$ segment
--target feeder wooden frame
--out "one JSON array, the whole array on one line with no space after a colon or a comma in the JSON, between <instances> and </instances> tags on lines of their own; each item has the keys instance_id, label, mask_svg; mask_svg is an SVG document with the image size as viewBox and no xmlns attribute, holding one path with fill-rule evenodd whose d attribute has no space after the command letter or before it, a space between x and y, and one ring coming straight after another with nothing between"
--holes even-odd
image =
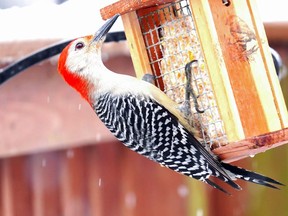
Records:
<instances>
[{"instance_id":1,"label":"feeder wooden frame","mask_svg":"<svg viewBox=\"0 0 288 216\"><path fill-rule=\"evenodd\" d=\"M221 0L189 0L190 6L211 80L219 111L225 126L229 144L212 150L223 160L228 162L259 153L284 144L288 142L288 117L287 110L279 82L276 74L263 25L258 15L255 0L233 0L231 5L227 7L223 5ZM164 4L176 2L171 0L121 0L100 10L103 19L107 19L118 13L121 15L136 74L140 78L145 74L152 72L141 31L136 12L152 6L156 8ZM252 43L252 48L247 46Z\"/></svg>"}]
</instances>

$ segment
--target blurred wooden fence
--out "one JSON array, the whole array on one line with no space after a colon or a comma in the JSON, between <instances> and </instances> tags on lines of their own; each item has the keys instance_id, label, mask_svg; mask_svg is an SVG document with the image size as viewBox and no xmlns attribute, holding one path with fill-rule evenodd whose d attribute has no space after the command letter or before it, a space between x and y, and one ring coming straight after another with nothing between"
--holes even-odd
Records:
<instances>
[{"instance_id":1,"label":"blurred wooden fence","mask_svg":"<svg viewBox=\"0 0 288 216\"><path fill-rule=\"evenodd\" d=\"M166 172L160 166L156 166L150 162L127 150L119 143L111 143L50 152L2 159L0 163L0 211L2 216L24 216L22 215L37 216L80 216L100 216L155 215L159 215L160 211L162 215L187 215L187 203L186 201L188 193L181 193L181 190L188 190L185 185L182 176Z\"/></svg>"}]
</instances>

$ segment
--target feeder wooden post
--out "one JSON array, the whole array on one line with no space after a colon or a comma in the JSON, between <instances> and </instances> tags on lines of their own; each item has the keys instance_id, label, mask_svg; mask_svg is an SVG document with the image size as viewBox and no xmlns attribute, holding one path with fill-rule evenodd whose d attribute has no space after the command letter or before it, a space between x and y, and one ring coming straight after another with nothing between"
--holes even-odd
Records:
<instances>
[{"instance_id":1,"label":"feeder wooden post","mask_svg":"<svg viewBox=\"0 0 288 216\"><path fill-rule=\"evenodd\" d=\"M125 33L128 43L128 45L130 49L131 56L133 63L135 71L137 77L142 78L144 74L152 74L152 72L151 67L149 63L149 59L146 51L145 44L143 40L141 29L139 23L136 12L134 11L121 15L123 23L125 31Z\"/></svg>"},{"instance_id":2,"label":"feeder wooden post","mask_svg":"<svg viewBox=\"0 0 288 216\"><path fill-rule=\"evenodd\" d=\"M195 0L191 0L190 3L192 12L195 18L195 22L202 48L205 59L206 60L208 69L215 94L216 99L218 103L218 108L225 126L225 130L229 141L234 141L244 139L245 137L235 99L234 98L232 87L231 88L229 77L225 63L223 60L223 56L216 29L215 28L210 6L208 1Z\"/></svg>"},{"instance_id":3,"label":"feeder wooden post","mask_svg":"<svg viewBox=\"0 0 288 216\"><path fill-rule=\"evenodd\" d=\"M287 109L285 105L283 97L274 67L266 36L263 30L263 25L256 14L255 5L255 1L248 1L234 0L230 7L225 7L220 3L210 0L209 4L214 23L223 55L222 55L225 63L236 103L240 116L245 137L255 136L261 134L281 129L288 126Z\"/></svg>"},{"instance_id":4,"label":"feeder wooden post","mask_svg":"<svg viewBox=\"0 0 288 216\"><path fill-rule=\"evenodd\" d=\"M229 140L231 143L238 134L238 138L243 139L241 132L241 127L245 138L247 138L264 134L269 139L267 134L276 131L282 132L283 136L287 136L288 118L287 110L279 82L277 77L263 25L257 13L257 8L254 0L246 1L238 0L234 0L229 7L224 7L220 1L211 1L191 0L192 7L191 8L195 17L204 54L206 58L215 93L225 126ZM223 159L231 160L229 157L241 158L254 153L249 150L253 145L247 146L246 152L242 150L245 143L243 141L242 146L226 147L217 149L216 152L221 155L223 152ZM225 106L225 97L226 95L230 104L234 104L234 100L237 106ZM240 151L232 157L232 153L236 149ZM231 85L227 85L227 75ZM239 113L240 123L238 120L237 113ZM231 136L234 130L236 136ZM233 96L229 93L232 88ZM225 85L224 91L220 88ZM233 130L229 129L232 123ZM225 113L231 114L225 117ZM255 145L253 146L257 148L260 146ZM235 118L236 121L230 121ZM261 151L267 150L267 147ZM254 152L258 153L259 149Z\"/></svg>"}]
</instances>

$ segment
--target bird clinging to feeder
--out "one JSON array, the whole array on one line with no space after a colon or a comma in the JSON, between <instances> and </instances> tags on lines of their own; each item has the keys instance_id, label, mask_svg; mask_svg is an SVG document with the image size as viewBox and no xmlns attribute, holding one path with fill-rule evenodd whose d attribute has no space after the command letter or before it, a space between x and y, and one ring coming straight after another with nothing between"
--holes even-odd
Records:
<instances>
[{"instance_id":1,"label":"bird clinging to feeder","mask_svg":"<svg viewBox=\"0 0 288 216\"><path fill-rule=\"evenodd\" d=\"M141 78L146 74L152 74L155 78L155 84L173 100L183 107L187 104L186 89L188 83L185 73L185 67L194 60L197 64L190 68L192 81L190 85L195 95L191 100L190 104L192 116L189 117L193 127L200 131L201 141L206 147L212 149L220 159L228 162L256 154L288 142L288 115L282 92L275 71L263 25L257 15L255 2L236 0L232 1L170 0L141 0L137 1L122 0L100 10L102 18L107 19L117 13L121 15L135 70L137 77Z\"/></svg>"},{"instance_id":2,"label":"bird clinging to feeder","mask_svg":"<svg viewBox=\"0 0 288 216\"><path fill-rule=\"evenodd\" d=\"M59 59L59 70L67 82L77 90L90 104L98 116L112 133L129 148L150 159L178 172L202 181L224 192L227 192L208 178L211 176L215 176L236 189L241 189L233 180L237 178L275 188L274 184L282 184L270 178L221 162L212 154L196 139L193 127L202 127L202 123L207 121L210 125L209 117L214 115L210 113L203 120L192 117L192 122L197 122L198 125L188 125L190 115L184 117L180 111L181 105L174 102L158 88L147 82L129 76L116 74L105 67L101 59L101 47L104 37L119 15L114 15L96 33L95 37L89 36L77 39L70 43L62 52ZM184 76L180 70L178 76L184 80L183 89L179 94L190 92L194 96L192 104L197 113L202 115L208 111L205 105L210 103L200 99L201 95L195 96L193 83L191 83L193 90L188 91L190 86L185 83L191 75L204 73L206 69L204 62L200 57L196 56L197 50L188 52L188 63L184 63ZM155 75L157 84L169 93L163 76L161 85L160 79L161 74ZM162 56L166 55L166 44L158 44ZM166 34L164 29L157 29L158 34L165 40ZM173 7L173 16L178 16L178 7ZM204 129L202 138L205 142L205 135L211 131ZM201 78L205 81L203 85L208 83L209 77ZM156 61L160 72L161 66L160 61ZM213 131L208 137L218 133ZM207 91L204 85L203 92Z\"/></svg>"}]
</instances>

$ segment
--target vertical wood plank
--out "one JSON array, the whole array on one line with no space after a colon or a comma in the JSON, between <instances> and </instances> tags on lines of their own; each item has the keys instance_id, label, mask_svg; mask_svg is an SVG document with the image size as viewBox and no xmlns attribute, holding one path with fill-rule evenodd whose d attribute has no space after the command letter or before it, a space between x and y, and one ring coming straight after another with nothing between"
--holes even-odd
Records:
<instances>
[{"instance_id":1,"label":"vertical wood plank","mask_svg":"<svg viewBox=\"0 0 288 216\"><path fill-rule=\"evenodd\" d=\"M3 210L3 215L8 216L18 216L29 215L33 216L31 190L31 173L29 169L29 165L25 157L15 157L13 158L5 159L3 162L3 182L2 191L3 189L2 200L4 201L3 206L4 212Z\"/></svg>"},{"instance_id":2,"label":"vertical wood plank","mask_svg":"<svg viewBox=\"0 0 288 216\"><path fill-rule=\"evenodd\" d=\"M262 134L271 131L282 128L280 122L274 102L273 96L269 82L266 75L266 71L261 54L258 48L262 46L262 41L255 33L255 26L253 25L253 21L248 9L246 1L238 0L232 1L232 4L228 7L223 6L221 1L217 2L209 0L210 7L212 12L213 18L217 31L218 37L233 91L241 119L244 131L246 137Z\"/></svg>"},{"instance_id":3,"label":"vertical wood plank","mask_svg":"<svg viewBox=\"0 0 288 216\"><path fill-rule=\"evenodd\" d=\"M120 155L124 155L121 164L121 169L122 177L121 175L122 188L121 203L122 215L132 216L134 215L141 216L150 215L154 216L161 215L169 216L182 215L187 215L188 204L187 200L189 189L186 184L187 177L182 176L147 159L138 155L136 153L123 148Z\"/></svg>"},{"instance_id":4,"label":"vertical wood plank","mask_svg":"<svg viewBox=\"0 0 288 216\"><path fill-rule=\"evenodd\" d=\"M212 209L208 198L211 194L210 188L207 184L203 184L203 182L198 181L190 179L188 179L187 182L188 188L189 186L188 206L189 215L213 215L213 213L214 209Z\"/></svg>"},{"instance_id":5,"label":"vertical wood plank","mask_svg":"<svg viewBox=\"0 0 288 216\"><path fill-rule=\"evenodd\" d=\"M134 67L136 75L138 78L142 78L144 74L148 73L151 74L153 73L149 64L149 59L146 50L144 41L142 35L141 30L137 16L136 12L134 11L129 13L128 13L121 16L123 23L128 44L133 62Z\"/></svg>"},{"instance_id":6,"label":"vertical wood plank","mask_svg":"<svg viewBox=\"0 0 288 216\"><path fill-rule=\"evenodd\" d=\"M100 155L101 156L99 152L101 145L98 146L88 147L87 152L87 170L88 168L87 175L88 196L90 209L89 215L98 216L102 216L104 211L103 208L103 202L101 194L103 190L102 187L103 176L100 174L102 163L100 159Z\"/></svg>"},{"instance_id":7,"label":"vertical wood plank","mask_svg":"<svg viewBox=\"0 0 288 216\"><path fill-rule=\"evenodd\" d=\"M61 152L60 171L60 176L61 204L63 208L63 216L76 216L83 215L83 216L87 215L88 210L87 191L86 185L87 175L85 167L86 163L86 159L85 154L83 148L79 148L75 149L68 149L67 151Z\"/></svg>"},{"instance_id":8,"label":"vertical wood plank","mask_svg":"<svg viewBox=\"0 0 288 216\"><path fill-rule=\"evenodd\" d=\"M120 195L121 183L120 178L121 158L122 156L120 150L122 144L118 142L111 143L106 143L103 145L98 145L93 147L93 150L89 150L88 157L88 162L89 178L88 183L89 187L88 196L90 200L91 211L91 215L112 216L121 216L120 210L120 206L121 202L119 195Z\"/></svg>"},{"instance_id":9,"label":"vertical wood plank","mask_svg":"<svg viewBox=\"0 0 288 216\"><path fill-rule=\"evenodd\" d=\"M49 153L44 153L28 156L30 157L32 173L33 203L34 216L49 216L62 215L62 209L60 204L59 193L60 189L59 162L60 164L59 156L59 152L53 152Z\"/></svg>"},{"instance_id":10,"label":"vertical wood plank","mask_svg":"<svg viewBox=\"0 0 288 216\"><path fill-rule=\"evenodd\" d=\"M232 216L232 215L236 216L249 215L249 208L248 204L254 200L250 199L249 190L249 185L256 187L261 187L254 184L250 183L240 180L236 182L242 189L240 192L228 186L219 179L215 179L215 183L219 185L229 191L232 195L230 196L219 191L211 187L208 188L208 194L206 198L209 202L209 206L210 214L207 215L220 216ZM238 161L234 164L240 167L244 167L248 169L250 164L249 160L245 159L240 162Z\"/></svg>"},{"instance_id":11,"label":"vertical wood plank","mask_svg":"<svg viewBox=\"0 0 288 216\"><path fill-rule=\"evenodd\" d=\"M244 138L244 133L241 121L232 89L231 87L229 78L225 63L223 60L224 57L221 48L215 27L212 15L208 1L196 0L190 0L191 9L195 22L201 45L206 62L207 67L210 75L215 97L217 102L219 111L222 119L224 123L226 133L229 141L234 141L239 140Z\"/></svg>"},{"instance_id":12,"label":"vertical wood plank","mask_svg":"<svg viewBox=\"0 0 288 216\"><path fill-rule=\"evenodd\" d=\"M121 216L120 212L120 208L121 202L120 197L121 183L120 178L121 174L120 169L121 165L121 160L122 156L120 151L122 143L117 142L113 142L105 145L98 148L99 164L101 167L100 173L101 183L101 195L103 210L102 215L104 216L117 215Z\"/></svg>"},{"instance_id":13,"label":"vertical wood plank","mask_svg":"<svg viewBox=\"0 0 288 216\"><path fill-rule=\"evenodd\" d=\"M250 184L248 188L249 190L249 195L251 202L247 202L248 212L252 215L287 215L287 205L288 195L286 185L284 188L280 188L280 190L272 190L266 187L257 186ZM260 154L253 158L252 169L254 170L258 169L260 173L265 173L265 175L270 176L280 181L287 185L288 173L284 171L288 169L288 148L277 148L267 152L264 154Z\"/></svg>"},{"instance_id":14,"label":"vertical wood plank","mask_svg":"<svg viewBox=\"0 0 288 216\"><path fill-rule=\"evenodd\" d=\"M4 198L5 200L4 191L4 175L3 160L0 160L0 215L4 215Z\"/></svg>"},{"instance_id":15,"label":"vertical wood plank","mask_svg":"<svg viewBox=\"0 0 288 216\"><path fill-rule=\"evenodd\" d=\"M260 46L260 50L262 58L264 62L266 71L267 71L267 75L271 89L271 90L273 94L274 100L281 124L282 128L284 128L288 127L288 117L287 108L285 103L284 96L282 92L279 80L277 75L276 74L275 67L272 59L271 52L269 48L268 40L266 34L263 23L258 12L257 4L255 0L247 0L248 7L251 15L253 16L252 18L254 22L256 33L261 40L262 44L262 46Z\"/></svg>"},{"instance_id":16,"label":"vertical wood plank","mask_svg":"<svg viewBox=\"0 0 288 216\"><path fill-rule=\"evenodd\" d=\"M3 215L8 216L13 216L13 212L12 197L12 192L10 184L10 181L11 177L9 176L8 159L3 159L1 163L2 165L2 172L1 172L3 177L1 187L2 188L1 199L3 203L2 205L3 207L2 211Z\"/></svg>"}]
</instances>

